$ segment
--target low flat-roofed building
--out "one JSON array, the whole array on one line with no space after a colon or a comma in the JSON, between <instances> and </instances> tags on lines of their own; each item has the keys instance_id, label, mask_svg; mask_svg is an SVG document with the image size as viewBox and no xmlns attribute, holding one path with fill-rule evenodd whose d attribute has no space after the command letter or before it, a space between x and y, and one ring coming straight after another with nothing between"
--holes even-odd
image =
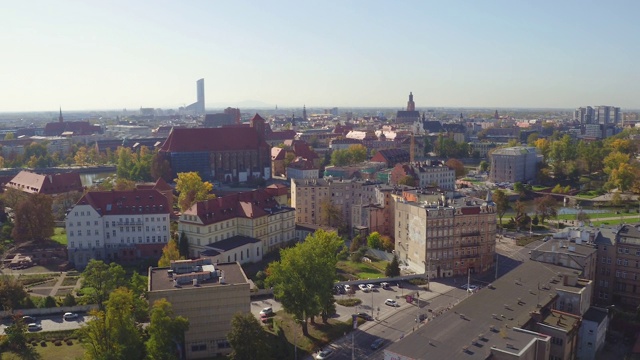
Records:
<instances>
[{"instance_id":1,"label":"low flat-roofed building","mask_svg":"<svg viewBox=\"0 0 640 360\"><path fill-rule=\"evenodd\" d=\"M559 266L530 261L526 261L487 287L469 296L454 308L437 317L430 319L424 326L385 349L385 360L434 359L459 359L464 360L483 359L549 359L551 354L570 354L558 358L563 359L575 358L577 332L580 325L580 317L553 309L558 298L556 290L563 274L575 274L575 270L563 268Z\"/></svg>"},{"instance_id":2,"label":"low flat-roofed building","mask_svg":"<svg viewBox=\"0 0 640 360\"><path fill-rule=\"evenodd\" d=\"M210 259L172 261L170 268L149 268L148 275L148 295L150 304L157 300L164 298L172 304L173 310L176 315L183 316L189 320L189 329L185 332L184 355L186 359L202 359L230 353L231 349L226 337L231 328L231 319L236 312L246 313L250 312L250 287L249 282L241 267L238 263L222 263L212 264Z\"/></svg>"},{"instance_id":3,"label":"low flat-roofed building","mask_svg":"<svg viewBox=\"0 0 640 360\"><path fill-rule=\"evenodd\" d=\"M595 280L596 273L597 249L590 243L586 243L579 240L572 242L567 239L551 239L540 246L532 250L530 256L531 260L559 265L570 268L576 269L582 271L580 276L586 279Z\"/></svg>"}]
</instances>

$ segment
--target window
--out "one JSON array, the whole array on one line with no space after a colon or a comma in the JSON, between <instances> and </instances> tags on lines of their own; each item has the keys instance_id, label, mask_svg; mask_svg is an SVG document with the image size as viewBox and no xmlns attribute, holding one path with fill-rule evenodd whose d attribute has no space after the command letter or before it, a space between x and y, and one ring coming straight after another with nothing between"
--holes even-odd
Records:
<instances>
[{"instance_id":1,"label":"window","mask_svg":"<svg viewBox=\"0 0 640 360\"><path fill-rule=\"evenodd\" d=\"M75 247L75 242L73 241L70 242L70 247L73 248ZM77 213L76 214L77 216Z\"/></svg>"},{"instance_id":2,"label":"window","mask_svg":"<svg viewBox=\"0 0 640 360\"><path fill-rule=\"evenodd\" d=\"M98 240L97 239L95 243L97 248L98 247L100 246L100 241Z\"/></svg>"},{"instance_id":3,"label":"window","mask_svg":"<svg viewBox=\"0 0 640 360\"><path fill-rule=\"evenodd\" d=\"M98 221L96 221L98 220L94 221L94 225L98 226L96 225L98 225Z\"/></svg>"},{"instance_id":4,"label":"window","mask_svg":"<svg viewBox=\"0 0 640 360\"><path fill-rule=\"evenodd\" d=\"M191 345L191 351L194 352L202 351L206 351L206 344L193 344L195 345Z\"/></svg>"},{"instance_id":5,"label":"window","mask_svg":"<svg viewBox=\"0 0 640 360\"><path fill-rule=\"evenodd\" d=\"M74 236L74 232L72 231L69 232L69 237L73 237Z\"/></svg>"}]
</instances>

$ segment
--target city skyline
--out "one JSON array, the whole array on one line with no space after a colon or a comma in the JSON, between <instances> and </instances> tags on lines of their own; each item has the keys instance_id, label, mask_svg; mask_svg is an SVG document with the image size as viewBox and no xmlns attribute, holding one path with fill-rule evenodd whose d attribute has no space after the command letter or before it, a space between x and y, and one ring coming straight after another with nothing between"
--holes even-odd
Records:
<instances>
[{"instance_id":1,"label":"city skyline","mask_svg":"<svg viewBox=\"0 0 640 360\"><path fill-rule=\"evenodd\" d=\"M293 107L404 108L409 91L414 93L416 108L546 108L569 109L589 105L614 105L626 109L639 109L640 76L633 65L640 52L632 43L640 27L633 17L640 7L636 2L590 3L580 1L521 3L497 1L478 3L402 2L324 2L320 4L301 4L293 1L213 3L196 1L185 4L167 2L49 3L7 3L3 8L6 27L0 35L4 50L0 62L5 70L0 78L0 112L52 111L62 106L63 111L102 109L175 108L193 103L197 97L193 82L205 78L206 108L221 108L249 101L286 108Z\"/></svg>"}]
</instances>

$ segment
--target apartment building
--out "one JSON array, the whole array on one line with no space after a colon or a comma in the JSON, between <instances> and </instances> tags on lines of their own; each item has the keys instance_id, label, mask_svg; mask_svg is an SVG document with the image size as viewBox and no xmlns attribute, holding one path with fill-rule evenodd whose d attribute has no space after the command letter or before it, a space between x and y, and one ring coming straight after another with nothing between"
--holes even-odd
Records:
<instances>
[{"instance_id":1,"label":"apartment building","mask_svg":"<svg viewBox=\"0 0 640 360\"><path fill-rule=\"evenodd\" d=\"M352 207L356 205L369 204L375 202L375 195L376 183L369 181L334 179L331 178L327 179L291 179L291 204L295 209L295 219L296 223L301 223L319 225L325 224L325 222L322 218L322 213L321 208L323 203L330 203L339 208L342 212L342 217L346 225L352 229ZM335 224L326 224L331 226L338 226Z\"/></svg>"},{"instance_id":2,"label":"apartment building","mask_svg":"<svg viewBox=\"0 0 640 360\"><path fill-rule=\"evenodd\" d=\"M624 225L614 228L600 228L595 237L594 242L597 248L597 269L594 300L595 304L602 307L613 304L629 309L636 309L640 304L640 234L639 225Z\"/></svg>"},{"instance_id":3,"label":"apartment building","mask_svg":"<svg viewBox=\"0 0 640 360\"><path fill-rule=\"evenodd\" d=\"M224 261L237 261L241 263L258 261L263 254L278 249L287 243L295 239L295 209L279 203L276 199L273 189L261 189L252 191L237 193L199 202L181 214L178 226L179 232L187 237L189 245L190 257L211 256L211 250L219 251L220 259Z\"/></svg>"},{"instance_id":4,"label":"apartment building","mask_svg":"<svg viewBox=\"0 0 640 360\"><path fill-rule=\"evenodd\" d=\"M526 182L535 180L537 171L537 164L543 160L543 156L538 154L535 147L530 147L518 146L498 149L490 154L491 163L489 179L495 183L502 182Z\"/></svg>"},{"instance_id":5,"label":"apartment building","mask_svg":"<svg viewBox=\"0 0 640 360\"><path fill-rule=\"evenodd\" d=\"M417 273L426 273L430 278L466 275L470 273L482 273L493 267L495 262L496 220L496 207L489 192L486 200L467 197L451 198L440 192L414 191L403 193L403 199L395 203L395 235L396 253L401 261Z\"/></svg>"},{"instance_id":6,"label":"apartment building","mask_svg":"<svg viewBox=\"0 0 640 360\"><path fill-rule=\"evenodd\" d=\"M360 232L368 233L375 232L392 237L395 237L395 210L396 198L402 199L402 195L404 191L416 190L417 188L403 185L393 186L382 184L377 184L374 189L375 193L375 197L373 203L353 205L351 210L352 214L352 227Z\"/></svg>"},{"instance_id":7,"label":"apartment building","mask_svg":"<svg viewBox=\"0 0 640 360\"><path fill-rule=\"evenodd\" d=\"M88 192L71 208L65 221L68 241L68 257L78 270L84 268L91 259L121 262L132 262L145 258L160 258L163 246L168 242L170 233L169 218L171 209L167 198L157 190L151 189L138 189L129 191L108 191Z\"/></svg>"},{"instance_id":8,"label":"apartment building","mask_svg":"<svg viewBox=\"0 0 640 360\"><path fill-rule=\"evenodd\" d=\"M452 190L455 188L455 170L445 165L442 161L434 160L427 160L423 162L419 162L400 164L396 164L391 173L391 183L397 184L399 180L408 175L415 178L419 187L436 186L443 189Z\"/></svg>"},{"instance_id":9,"label":"apartment building","mask_svg":"<svg viewBox=\"0 0 640 360\"><path fill-rule=\"evenodd\" d=\"M239 312L246 313L250 312L250 287L249 282L241 267L238 263L213 263L208 259L172 261L170 268L149 268L148 275L148 297L151 305L157 300L164 298L172 304L173 311L176 315L183 316L189 321L189 329L185 332L184 343L179 344L178 348L183 350L180 358L191 359L208 359L218 356L229 354L232 350L227 339L227 334L231 328L231 320L234 314Z\"/></svg>"}]
</instances>

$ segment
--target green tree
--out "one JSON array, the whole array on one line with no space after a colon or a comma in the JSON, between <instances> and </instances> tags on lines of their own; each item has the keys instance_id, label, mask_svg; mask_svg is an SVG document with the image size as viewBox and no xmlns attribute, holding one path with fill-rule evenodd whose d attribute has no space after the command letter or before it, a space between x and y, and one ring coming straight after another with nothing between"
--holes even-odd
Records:
<instances>
[{"instance_id":1,"label":"green tree","mask_svg":"<svg viewBox=\"0 0 640 360\"><path fill-rule=\"evenodd\" d=\"M27 294L23 287L23 283L19 281L17 277L12 276L8 275L2 275L0 278L0 305L4 311L5 310L17 309L27 296Z\"/></svg>"},{"instance_id":2,"label":"green tree","mask_svg":"<svg viewBox=\"0 0 640 360\"><path fill-rule=\"evenodd\" d=\"M493 200L496 205L496 212L499 218L500 222L500 226L502 226L502 219L509 207L509 202L508 198L506 194L503 190L499 189L493 192Z\"/></svg>"},{"instance_id":3,"label":"green tree","mask_svg":"<svg viewBox=\"0 0 640 360\"><path fill-rule=\"evenodd\" d=\"M170 262L173 260L183 260L185 257L181 257L175 240L171 239L163 248L161 257L158 262L158 267L166 267L170 266Z\"/></svg>"},{"instance_id":4,"label":"green tree","mask_svg":"<svg viewBox=\"0 0 640 360\"><path fill-rule=\"evenodd\" d=\"M269 351L269 344L267 340L266 334L258 320L250 313L242 313L238 312L233 317L231 321L231 329L227 334L227 338L233 350L230 356L231 359L238 360L257 360L264 359ZM250 342L246 340L251 339Z\"/></svg>"},{"instance_id":5,"label":"green tree","mask_svg":"<svg viewBox=\"0 0 640 360\"><path fill-rule=\"evenodd\" d=\"M480 169L482 172L486 172L489 168L489 163L487 161L483 160L484 161L481 161L479 165Z\"/></svg>"},{"instance_id":6,"label":"green tree","mask_svg":"<svg viewBox=\"0 0 640 360\"><path fill-rule=\"evenodd\" d=\"M91 259L81 275L83 279L83 286L91 288L87 295L91 303L98 304L99 310L104 310L104 302L109 298L109 294L119 287L126 285L125 272L121 266L115 263L107 264L100 260Z\"/></svg>"},{"instance_id":7,"label":"green tree","mask_svg":"<svg viewBox=\"0 0 640 360\"><path fill-rule=\"evenodd\" d=\"M142 359L144 352L144 344L140 328L136 324L133 313L135 302L133 292L126 288L122 287L116 289L110 294L108 303L105 311L91 311L92 320L88 321L79 331L81 342L86 350L85 358L93 360L103 359L116 360Z\"/></svg>"},{"instance_id":8,"label":"green tree","mask_svg":"<svg viewBox=\"0 0 640 360\"><path fill-rule=\"evenodd\" d=\"M343 216L342 209L333 203L330 198L326 198L321 201L320 206L320 213L321 223L330 227L334 227L338 228L341 227L344 221Z\"/></svg>"},{"instance_id":9,"label":"green tree","mask_svg":"<svg viewBox=\"0 0 640 360\"><path fill-rule=\"evenodd\" d=\"M181 316L175 316L171 304L164 298L154 302L152 307L149 326L146 328L150 338L146 342L147 360L179 360L181 358L177 344L184 348L184 333L189 329L189 321L185 318ZM252 339L253 343L253 338L246 337L245 339Z\"/></svg>"},{"instance_id":10,"label":"green tree","mask_svg":"<svg viewBox=\"0 0 640 360\"><path fill-rule=\"evenodd\" d=\"M268 285L273 287L274 294L281 302L285 310L296 318L303 320L302 327L304 335L308 337L307 318L313 323L315 315L323 315L323 321L330 311L333 304L333 280L335 276L335 267L337 263L337 254L344 245L342 240L335 232L327 232L320 229L304 241L291 248L281 249L280 254L280 260L270 263L267 270L268 276L266 281Z\"/></svg>"},{"instance_id":11,"label":"green tree","mask_svg":"<svg viewBox=\"0 0 640 360\"><path fill-rule=\"evenodd\" d=\"M405 176L399 179L398 181L398 185L404 185L413 187L416 186L416 180L413 176L409 175L405 175Z\"/></svg>"},{"instance_id":12,"label":"green tree","mask_svg":"<svg viewBox=\"0 0 640 360\"><path fill-rule=\"evenodd\" d=\"M513 185L513 190L518 193L521 197L526 193L524 185L520 182L515 182Z\"/></svg>"},{"instance_id":13,"label":"green tree","mask_svg":"<svg viewBox=\"0 0 640 360\"><path fill-rule=\"evenodd\" d=\"M360 234L357 234L351 241L351 243L349 249L350 252L356 252L358 249L366 244L366 238Z\"/></svg>"},{"instance_id":14,"label":"green tree","mask_svg":"<svg viewBox=\"0 0 640 360\"><path fill-rule=\"evenodd\" d=\"M56 300L51 296L46 296L43 303L43 308L52 308L57 307Z\"/></svg>"},{"instance_id":15,"label":"green tree","mask_svg":"<svg viewBox=\"0 0 640 360\"><path fill-rule=\"evenodd\" d=\"M622 163L618 165L618 167L610 171L608 180L604 187L609 190L616 188L620 191L623 192L630 190L634 185L640 175L640 171L637 166L632 165L627 163Z\"/></svg>"},{"instance_id":16,"label":"green tree","mask_svg":"<svg viewBox=\"0 0 640 360\"><path fill-rule=\"evenodd\" d=\"M9 132L5 134L4 140L13 140L15 138L13 133L11 132Z\"/></svg>"},{"instance_id":17,"label":"green tree","mask_svg":"<svg viewBox=\"0 0 640 360\"><path fill-rule=\"evenodd\" d=\"M382 235L381 237L382 243L382 249L388 252L392 252L394 250L395 246L394 242L392 238L386 235Z\"/></svg>"},{"instance_id":18,"label":"green tree","mask_svg":"<svg viewBox=\"0 0 640 360\"><path fill-rule=\"evenodd\" d=\"M131 172L133 167L134 161L134 156L131 149L126 147L120 147L116 150L117 162L117 166L116 173L118 178L131 179Z\"/></svg>"},{"instance_id":19,"label":"green tree","mask_svg":"<svg viewBox=\"0 0 640 360\"><path fill-rule=\"evenodd\" d=\"M64 298L62 302L62 306L68 307L75 306L77 303L75 298L71 293L67 293Z\"/></svg>"},{"instance_id":20,"label":"green tree","mask_svg":"<svg viewBox=\"0 0 640 360\"><path fill-rule=\"evenodd\" d=\"M167 181L171 181L171 167L169 161L165 158L157 151L156 151L153 156L151 163L151 168L150 170L152 179L156 179L161 178Z\"/></svg>"},{"instance_id":21,"label":"green tree","mask_svg":"<svg viewBox=\"0 0 640 360\"><path fill-rule=\"evenodd\" d=\"M385 276L390 277L395 277L400 275L399 261L398 260L397 255L394 254L392 261L388 263L385 269Z\"/></svg>"},{"instance_id":22,"label":"green tree","mask_svg":"<svg viewBox=\"0 0 640 360\"><path fill-rule=\"evenodd\" d=\"M196 172L188 172L184 173L178 173L177 179L174 179L176 184L175 190L179 193L178 201L180 208L183 212L188 209L197 202L209 199L215 197L211 193L213 186L211 183L202 181L200 175Z\"/></svg>"},{"instance_id":23,"label":"green tree","mask_svg":"<svg viewBox=\"0 0 640 360\"><path fill-rule=\"evenodd\" d=\"M367 238L367 244L369 248L378 249L382 249L382 240L381 235L377 232L372 232Z\"/></svg>"},{"instance_id":24,"label":"green tree","mask_svg":"<svg viewBox=\"0 0 640 360\"><path fill-rule=\"evenodd\" d=\"M17 204L14 213L14 227L12 233L12 237L19 242L34 240L44 240L50 238L54 233L54 221L52 209L52 198L44 194L31 194L23 199L23 201Z\"/></svg>"}]
</instances>

